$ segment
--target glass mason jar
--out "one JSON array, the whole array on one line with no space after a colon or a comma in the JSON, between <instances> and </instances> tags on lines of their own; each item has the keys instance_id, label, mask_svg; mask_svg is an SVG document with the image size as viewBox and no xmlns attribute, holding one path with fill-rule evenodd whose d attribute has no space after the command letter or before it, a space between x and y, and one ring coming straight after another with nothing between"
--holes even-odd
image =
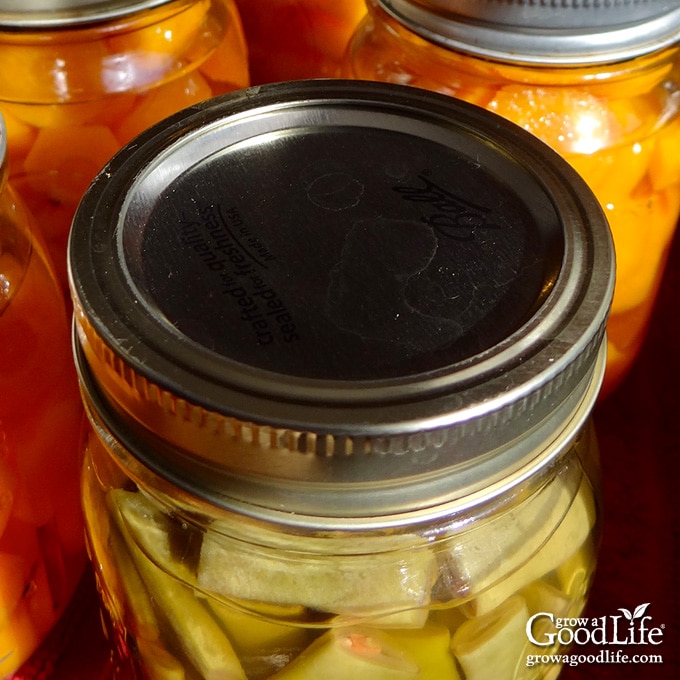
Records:
<instances>
[{"instance_id":1,"label":"glass mason jar","mask_svg":"<svg viewBox=\"0 0 680 680\"><path fill-rule=\"evenodd\" d=\"M441 680L489 678L543 677L546 667L526 665L555 635L546 618L574 616L584 607L595 564L600 521L597 449L589 417L604 371L604 330L613 288L613 251L606 220L596 199L569 165L533 136L477 107L417 88L330 79L279 83L216 98L149 130L115 156L90 187L76 213L68 250L76 323L76 359L91 429L86 447L83 492L88 537L113 638L138 677ZM524 632L531 616L539 614L533 639Z\"/></svg>"},{"instance_id":2,"label":"glass mason jar","mask_svg":"<svg viewBox=\"0 0 680 680\"><path fill-rule=\"evenodd\" d=\"M613 233L617 262L617 281L608 328L608 361L603 393L609 393L619 384L635 360L644 339L680 211L680 157L675 151L680 144L680 6L666 2L600 3L595 6L573 1L554 4L515 2L455 2L439 0L368 0L369 13L352 38L343 69L344 76L414 85L461 98L500 114L530 131L561 153L583 175L605 210Z\"/></svg>"},{"instance_id":3,"label":"glass mason jar","mask_svg":"<svg viewBox=\"0 0 680 680\"><path fill-rule=\"evenodd\" d=\"M255 84L297 79L337 76L347 44L354 30L366 12L365 0L235 0L242 20L248 46L251 81Z\"/></svg>"},{"instance_id":4,"label":"glass mason jar","mask_svg":"<svg viewBox=\"0 0 680 680\"><path fill-rule=\"evenodd\" d=\"M7 122L13 184L28 204L45 238L58 275L66 291L66 244L73 212L86 187L112 154L139 132L169 114L211 96L248 85L247 55L240 20L232 0L43 0L27 3L22 0L0 0L0 104Z\"/></svg>"},{"instance_id":5,"label":"glass mason jar","mask_svg":"<svg viewBox=\"0 0 680 680\"><path fill-rule=\"evenodd\" d=\"M80 450L84 417L72 355L69 324L63 295L39 240L34 237L29 213L8 182L6 135L0 120L0 550L0 678L10 677L36 649L65 609L87 565L80 498Z\"/></svg>"}]
</instances>

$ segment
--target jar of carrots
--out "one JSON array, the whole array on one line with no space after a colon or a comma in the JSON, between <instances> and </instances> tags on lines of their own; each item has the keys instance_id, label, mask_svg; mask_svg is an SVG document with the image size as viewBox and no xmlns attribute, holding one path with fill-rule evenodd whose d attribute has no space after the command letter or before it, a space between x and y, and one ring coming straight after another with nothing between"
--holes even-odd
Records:
<instances>
[{"instance_id":1,"label":"jar of carrots","mask_svg":"<svg viewBox=\"0 0 680 680\"><path fill-rule=\"evenodd\" d=\"M214 95L248 85L249 81L245 43L238 12L232 0L64 0L58 3L48 0L26 3L21 0L0 1L0 104L7 122L13 184L26 200L47 243L59 277L66 290L66 242L72 216L85 188L114 152L143 129L171 113Z\"/></svg>"},{"instance_id":2,"label":"jar of carrots","mask_svg":"<svg viewBox=\"0 0 680 680\"><path fill-rule=\"evenodd\" d=\"M644 339L680 210L680 46L680 5L652 0L644 3L602 3L586 6L580 2L544 3L429 0L368 0L369 13L354 33L342 72L348 77L395 82L442 92L496 112L539 137L569 160L596 193L612 229L617 259L617 282L608 327L608 359L603 396L616 387L630 368Z\"/></svg>"},{"instance_id":3,"label":"jar of carrots","mask_svg":"<svg viewBox=\"0 0 680 680\"><path fill-rule=\"evenodd\" d=\"M255 84L287 80L336 76L347 44L357 25L366 12L365 0L235 0L241 16L248 44L251 80Z\"/></svg>"},{"instance_id":4,"label":"jar of carrots","mask_svg":"<svg viewBox=\"0 0 680 680\"><path fill-rule=\"evenodd\" d=\"M83 416L69 338L69 325L63 295L39 240L34 237L29 213L7 181L6 134L1 128L0 155L2 159L0 182L0 387L0 678L10 677L37 648L64 611L84 571L86 559L82 514L79 498L80 439Z\"/></svg>"}]
</instances>

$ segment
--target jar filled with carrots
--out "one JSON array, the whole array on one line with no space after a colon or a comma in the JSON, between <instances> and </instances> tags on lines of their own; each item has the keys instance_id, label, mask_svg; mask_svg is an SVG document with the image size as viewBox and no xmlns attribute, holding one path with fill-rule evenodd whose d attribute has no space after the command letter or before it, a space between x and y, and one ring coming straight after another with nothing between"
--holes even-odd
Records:
<instances>
[{"instance_id":1,"label":"jar filled with carrots","mask_svg":"<svg viewBox=\"0 0 680 680\"><path fill-rule=\"evenodd\" d=\"M98 171L118 148L151 124L173 112L216 94L249 85L246 48L238 11L231 0L67 0L56 3L51 0L27 3L22 0L0 1L0 103L7 122L12 181L29 206L46 241L59 278L66 289L66 242L71 219L82 193Z\"/></svg>"},{"instance_id":2,"label":"jar filled with carrots","mask_svg":"<svg viewBox=\"0 0 680 680\"><path fill-rule=\"evenodd\" d=\"M561 153L580 172L600 201L612 229L617 259L617 281L608 328L608 360L603 395L617 387L634 361L644 339L680 211L680 51L680 7L675 3L657 2L585 5L580 2L544 3L423 0L368 0L369 13L355 32L344 65L344 76L394 82L442 92L489 109L525 128Z\"/></svg>"},{"instance_id":3,"label":"jar filled with carrots","mask_svg":"<svg viewBox=\"0 0 680 680\"><path fill-rule=\"evenodd\" d=\"M332 77L337 75L347 43L357 25L366 12L365 0L236 0L248 43L250 72L253 85L277 81L321 77Z\"/></svg>"},{"instance_id":4,"label":"jar filled with carrots","mask_svg":"<svg viewBox=\"0 0 680 680\"><path fill-rule=\"evenodd\" d=\"M30 214L7 181L6 137L4 127L1 132L0 210L0 678L8 678L32 655L63 613L83 573L86 557L79 489L79 448L83 415L71 351L68 319L63 295L39 239L34 236Z\"/></svg>"}]
</instances>

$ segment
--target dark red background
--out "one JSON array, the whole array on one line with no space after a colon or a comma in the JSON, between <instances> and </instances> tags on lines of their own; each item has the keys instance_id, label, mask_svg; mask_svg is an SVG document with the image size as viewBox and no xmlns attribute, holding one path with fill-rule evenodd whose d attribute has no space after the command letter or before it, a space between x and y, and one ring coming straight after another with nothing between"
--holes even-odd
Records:
<instances>
[{"instance_id":1,"label":"dark red background","mask_svg":"<svg viewBox=\"0 0 680 680\"><path fill-rule=\"evenodd\" d=\"M647 341L637 364L619 389L596 407L595 420L600 438L605 500L604 536L597 575L586 614L599 617L619 614L620 606L630 610L643 603L650 603L647 613L652 617L654 626L664 626L663 643L657 647L618 648L629 654L662 654L664 663L660 665L589 664L565 668L560 680L674 680L680 676L680 583L680 407L680 316L677 311L680 294L680 233L673 247ZM41 680L46 671L54 670L53 680L109 680L107 644L102 636L91 577L87 578L67 620L56 630L45 646L47 653L33 663L17 680ZM585 654L596 654L602 647L584 647L573 650Z\"/></svg>"}]
</instances>

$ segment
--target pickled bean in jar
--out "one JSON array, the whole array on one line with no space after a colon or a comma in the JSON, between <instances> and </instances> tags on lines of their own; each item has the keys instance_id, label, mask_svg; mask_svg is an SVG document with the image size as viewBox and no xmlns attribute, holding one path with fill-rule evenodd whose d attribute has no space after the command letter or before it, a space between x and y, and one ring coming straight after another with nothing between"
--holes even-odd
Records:
<instances>
[{"instance_id":1,"label":"pickled bean in jar","mask_svg":"<svg viewBox=\"0 0 680 680\"><path fill-rule=\"evenodd\" d=\"M54 2L33 3L30 8L19 2L0 2L0 106L6 118L10 152L10 173L14 184L33 213L66 292L66 241L74 211L87 186L119 148L147 127L176 111L221 93L249 85L246 48L240 18L232 0L172 0L112 2L103 0L87 3L75 0L54 6Z\"/></svg>"},{"instance_id":2,"label":"pickled bean in jar","mask_svg":"<svg viewBox=\"0 0 680 680\"><path fill-rule=\"evenodd\" d=\"M608 367L602 394L608 394L624 379L643 343L680 212L680 159L673 150L680 144L680 49L677 45L680 12L666 3L648 3L644 6L583 8L580 3L567 3L560 7L527 7L514 2L489 10L490 3L460 3L444 16L444 3L415 3L408 0L369 0L369 15L355 31L343 68L344 76L405 84L437 91L487 108L531 132L564 156L589 184L604 209L613 234L617 260L617 281L608 329ZM635 21L637 29L625 29Z\"/></svg>"},{"instance_id":3,"label":"pickled bean in jar","mask_svg":"<svg viewBox=\"0 0 680 680\"><path fill-rule=\"evenodd\" d=\"M32 218L7 180L6 134L0 129L0 227L0 677L9 679L36 650L66 609L86 566L84 532L79 490L83 412L71 353L69 323L62 293L39 238L34 235Z\"/></svg>"},{"instance_id":4,"label":"pickled bean in jar","mask_svg":"<svg viewBox=\"0 0 680 680\"><path fill-rule=\"evenodd\" d=\"M92 544L103 565L116 572L104 587L108 602L146 664L193 671L200 679L227 672L228 677L253 679L276 678L411 678L415 680L457 680L461 678L487 678L490 659L498 664L493 677L514 677L529 653L546 653L527 641L526 626L529 616L546 610L561 618L576 616L582 609L593 576L599 531L597 494L577 458L593 456L583 438L568 455L570 462L559 476L544 480L506 508L485 508L491 517L470 530L462 528L470 518L462 516L429 526L422 533L390 531L371 536L341 531L299 535L227 515L198 521L195 508L178 508L173 498L154 497L122 475L100 433L89 440L85 497Z\"/></svg>"},{"instance_id":5,"label":"pickled bean in jar","mask_svg":"<svg viewBox=\"0 0 680 680\"><path fill-rule=\"evenodd\" d=\"M571 167L535 137L475 106L414 88L328 79L273 84L216 98L148 130L118 153L88 190L77 211L69 243L76 325L75 357L89 423L82 489L87 534L109 630L121 663L139 677L260 680L486 680L489 667L498 678L544 678L551 669L525 666L528 655L538 653L525 630L531 615L578 616L585 606L596 565L601 513L596 440L589 417L603 377L605 324L613 290L614 264L610 232L595 196Z\"/></svg>"}]
</instances>

